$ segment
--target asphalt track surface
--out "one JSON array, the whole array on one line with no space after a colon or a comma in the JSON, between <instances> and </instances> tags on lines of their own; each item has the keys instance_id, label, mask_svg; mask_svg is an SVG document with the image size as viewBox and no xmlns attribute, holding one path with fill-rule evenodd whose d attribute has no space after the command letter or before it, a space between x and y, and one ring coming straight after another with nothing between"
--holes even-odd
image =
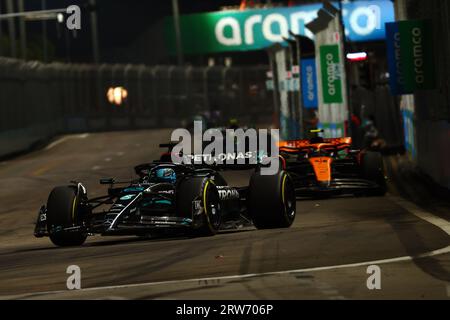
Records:
<instances>
[{"instance_id":1,"label":"asphalt track surface","mask_svg":"<svg viewBox=\"0 0 450 320\"><path fill-rule=\"evenodd\" d=\"M297 202L297 218L290 229L258 230L248 227L222 232L211 238L186 238L168 237L152 239L139 239L135 237L90 237L83 247L69 248L56 248L47 238L36 239L32 236L38 208L46 202L49 193L53 186L66 184L70 179L85 182L90 196L102 195L107 188L98 184L98 178L114 176L119 179L127 179L133 176L132 165L155 160L160 152L157 144L168 141L170 130L141 131L87 134L61 137L44 149L0 163L0 298L55 299L329 299L450 299L450 230L448 221L395 196L393 190L385 197L360 198L348 197L318 200L301 200ZM69 265L77 265L81 268L82 290L66 290L67 276L66 270ZM368 277L367 266L377 264L381 270L381 290L369 290L366 284ZM249 174L241 172L228 172L224 174L232 185L246 185Z\"/></svg>"}]
</instances>

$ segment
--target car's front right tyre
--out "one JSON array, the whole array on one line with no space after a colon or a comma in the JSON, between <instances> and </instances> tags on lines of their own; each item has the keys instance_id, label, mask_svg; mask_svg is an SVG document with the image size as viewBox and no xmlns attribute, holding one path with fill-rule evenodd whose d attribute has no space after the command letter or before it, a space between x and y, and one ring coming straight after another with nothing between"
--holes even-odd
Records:
<instances>
[{"instance_id":1,"label":"car's front right tyre","mask_svg":"<svg viewBox=\"0 0 450 320\"><path fill-rule=\"evenodd\" d=\"M200 201L202 209L202 214L199 218L202 220L201 227L193 230L193 234L197 236L210 236L214 235L219 231L221 223L221 211L219 194L216 185L210 178L201 176L196 176L183 179L177 189L177 211L180 216L192 217L193 201L197 199Z\"/></svg>"},{"instance_id":2,"label":"car's front right tyre","mask_svg":"<svg viewBox=\"0 0 450 320\"><path fill-rule=\"evenodd\" d=\"M87 237L86 233L78 231L63 231L62 229L75 226L78 222L79 206L79 200L77 197L77 189L73 186L63 186L61 187L57 187L52 190L47 201L47 227L50 239L55 245L64 247L67 246L79 246L83 244Z\"/></svg>"}]
</instances>

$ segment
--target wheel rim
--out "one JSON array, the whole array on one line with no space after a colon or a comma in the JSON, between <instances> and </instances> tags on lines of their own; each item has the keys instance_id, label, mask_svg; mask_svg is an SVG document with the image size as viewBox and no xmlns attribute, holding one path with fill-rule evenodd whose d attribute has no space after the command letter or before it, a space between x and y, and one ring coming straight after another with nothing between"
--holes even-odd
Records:
<instances>
[{"instance_id":1,"label":"wheel rim","mask_svg":"<svg viewBox=\"0 0 450 320\"><path fill-rule=\"evenodd\" d=\"M283 203L285 211L286 216L289 220L293 220L295 216L296 201L295 190L290 179L289 179L287 175L286 175L283 180Z\"/></svg>"}]
</instances>

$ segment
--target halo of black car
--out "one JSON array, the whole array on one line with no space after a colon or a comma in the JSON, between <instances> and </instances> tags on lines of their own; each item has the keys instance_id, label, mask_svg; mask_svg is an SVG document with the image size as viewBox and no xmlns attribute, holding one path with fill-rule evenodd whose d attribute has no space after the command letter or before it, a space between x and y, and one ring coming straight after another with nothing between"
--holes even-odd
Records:
<instances>
[{"instance_id":1,"label":"halo of black car","mask_svg":"<svg viewBox=\"0 0 450 320\"><path fill-rule=\"evenodd\" d=\"M181 232L198 236L210 236L216 234L225 222L244 220L252 222L257 229L276 228L288 228L295 219L296 200L293 182L287 172L279 171L276 175L265 176L256 168L247 187L230 187L218 170L208 166L156 162L135 166L137 177L134 181L118 182L111 178L99 180L101 184L109 185L107 194L101 197L89 198L86 188L78 181L66 186L56 187L51 191L46 205L41 207L35 229L35 237L48 236L56 246L77 246L84 243L88 235L96 234L107 235L146 235L162 231Z\"/></svg>"}]
</instances>

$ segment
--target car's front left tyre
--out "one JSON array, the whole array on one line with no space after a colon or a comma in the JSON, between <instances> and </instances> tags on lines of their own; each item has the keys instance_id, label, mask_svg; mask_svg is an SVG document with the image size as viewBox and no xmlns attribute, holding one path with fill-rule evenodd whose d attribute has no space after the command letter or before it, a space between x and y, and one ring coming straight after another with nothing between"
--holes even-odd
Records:
<instances>
[{"instance_id":1,"label":"car's front left tyre","mask_svg":"<svg viewBox=\"0 0 450 320\"><path fill-rule=\"evenodd\" d=\"M262 175L261 172L254 172L250 180L248 200L248 210L251 217L256 228L260 229L279 228L286 228L291 226L295 218L296 212L296 198L294 185L288 173L283 170L274 175Z\"/></svg>"}]
</instances>

